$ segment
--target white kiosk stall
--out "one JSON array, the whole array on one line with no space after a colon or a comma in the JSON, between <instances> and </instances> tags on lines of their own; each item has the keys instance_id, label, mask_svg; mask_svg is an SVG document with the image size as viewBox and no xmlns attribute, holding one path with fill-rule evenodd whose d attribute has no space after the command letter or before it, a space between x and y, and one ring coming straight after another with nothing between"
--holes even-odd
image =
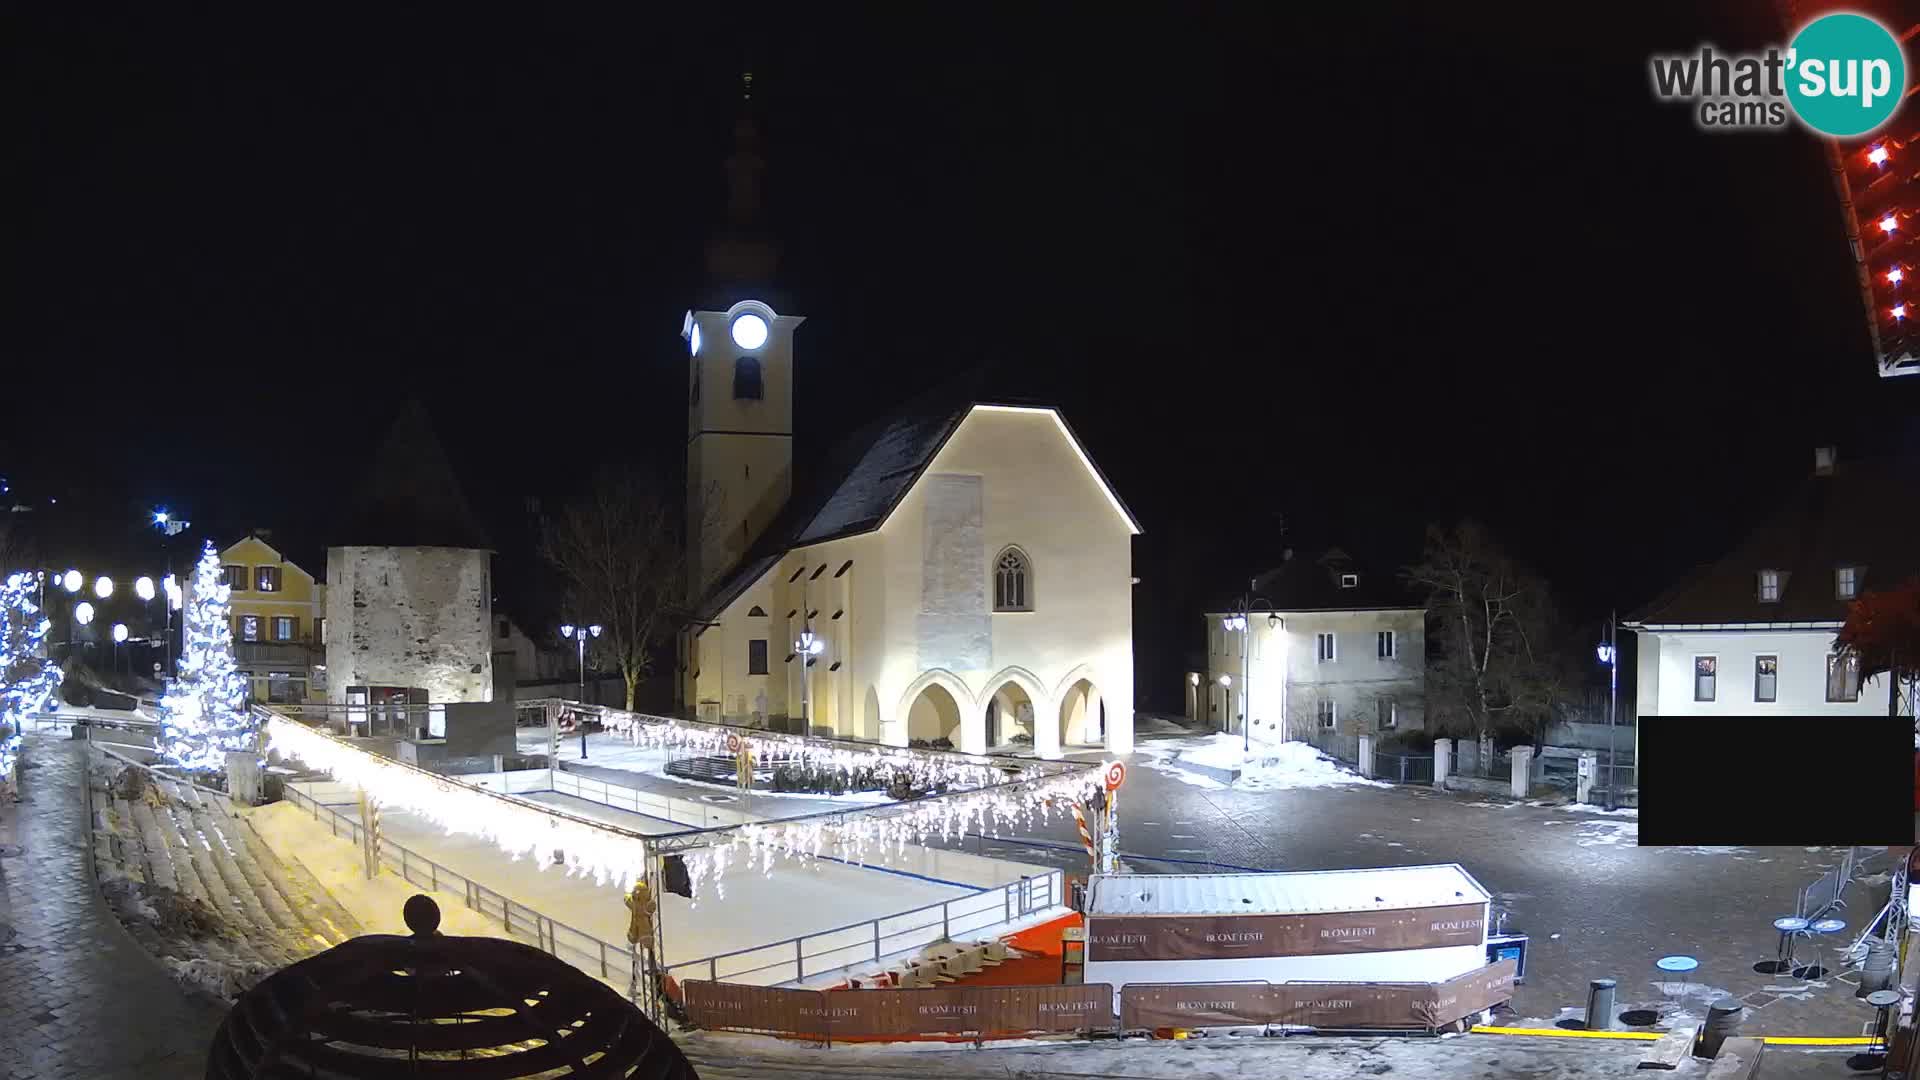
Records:
<instances>
[{"instance_id":1,"label":"white kiosk stall","mask_svg":"<svg viewBox=\"0 0 1920 1080\"><path fill-rule=\"evenodd\" d=\"M1459 864L1311 872L1198 875L1119 874L1094 876L1087 899L1085 982L1111 984L1117 992L1126 984L1226 982L1359 982L1440 983L1486 967L1490 894Z\"/></svg>"}]
</instances>

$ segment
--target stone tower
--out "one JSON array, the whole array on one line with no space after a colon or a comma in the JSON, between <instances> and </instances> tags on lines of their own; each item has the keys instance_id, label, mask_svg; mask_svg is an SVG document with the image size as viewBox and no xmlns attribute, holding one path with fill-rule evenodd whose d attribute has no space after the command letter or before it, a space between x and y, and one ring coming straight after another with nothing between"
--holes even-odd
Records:
<instances>
[{"instance_id":1,"label":"stone tower","mask_svg":"<svg viewBox=\"0 0 1920 1080\"><path fill-rule=\"evenodd\" d=\"M792 339L803 318L774 310L786 301L774 290L780 250L765 226L762 197L765 162L752 99L752 74L744 76L733 151L727 162L728 194L726 220L707 248L708 287L697 308L686 313L682 333L690 353L687 466L689 598L696 603L717 577L732 567L786 504L792 489L793 376Z\"/></svg>"},{"instance_id":2,"label":"stone tower","mask_svg":"<svg viewBox=\"0 0 1920 1080\"><path fill-rule=\"evenodd\" d=\"M349 704L351 694L367 694L355 704L390 699L394 691L423 691L430 703L483 702L492 700L490 546L462 492L424 408L416 401L406 405L375 456L352 512L329 543L327 559L326 652L329 704Z\"/></svg>"}]
</instances>

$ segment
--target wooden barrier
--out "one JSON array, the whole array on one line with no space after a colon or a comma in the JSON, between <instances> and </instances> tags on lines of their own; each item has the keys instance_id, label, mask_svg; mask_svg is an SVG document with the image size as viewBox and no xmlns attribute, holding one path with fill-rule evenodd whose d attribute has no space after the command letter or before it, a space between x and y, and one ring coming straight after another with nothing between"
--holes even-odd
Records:
<instances>
[{"instance_id":1,"label":"wooden barrier","mask_svg":"<svg viewBox=\"0 0 1920 1080\"><path fill-rule=\"evenodd\" d=\"M993 1036L1111 1030L1113 990L1106 984L1032 986L954 986L922 989L818 991L747 986L702 980L683 983L688 1018L699 1027L796 1035L821 1039L949 1034Z\"/></svg>"},{"instance_id":2,"label":"wooden barrier","mask_svg":"<svg viewBox=\"0 0 1920 1080\"><path fill-rule=\"evenodd\" d=\"M698 1027L789 1035L818 1039L937 1035L1005 1036L1114 1030L1113 991L1109 984L1026 986L955 986L891 990L805 990L697 980L682 984L688 1018ZM1433 1029L1458 1021L1512 998L1517 964L1508 959L1439 984L1371 983L1217 983L1128 985L1121 992L1120 1028L1129 1031L1272 1024L1333 1029Z\"/></svg>"}]
</instances>

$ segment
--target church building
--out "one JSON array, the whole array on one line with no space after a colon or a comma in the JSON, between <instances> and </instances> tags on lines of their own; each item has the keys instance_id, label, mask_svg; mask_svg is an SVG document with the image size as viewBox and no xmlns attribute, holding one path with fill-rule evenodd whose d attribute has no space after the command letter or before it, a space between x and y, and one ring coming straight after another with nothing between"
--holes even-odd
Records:
<instances>
[{"instance_id":1,"label":"church building","mask_svg":"<svg viewBox=\"0 0 1920 1080\"><path fill-rule=\"evenodd\" d=\"M680 639L680 704L699 718L903 745L946 745L975 754L997 747L1054 757L1082 748L1126 754L1133 744L1132 538L1142 530L1056 408L986 398L975 376L959 376L848 436L833 453L795 461L792 393L803 368L794 347L803 319L773 284L779 250L760 227L761 156L755 120L743 109L729 161L729 224L707 250L713 291L682 325L690 360L687 467L689 596L693 617Z\"/></svg>"}]
</instances>

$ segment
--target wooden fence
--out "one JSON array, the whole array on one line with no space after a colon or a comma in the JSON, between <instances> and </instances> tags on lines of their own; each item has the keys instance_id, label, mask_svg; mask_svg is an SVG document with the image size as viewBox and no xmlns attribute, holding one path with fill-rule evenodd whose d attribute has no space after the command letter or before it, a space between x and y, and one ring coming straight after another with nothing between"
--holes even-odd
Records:
<instances>
[{"instance_id":1,"label":"wooden fence","mask_svg":"<svg viewBox=\"0 0 1920 1080\"><path fill-rule=\"evenodd\" d=\"M989 1038L1115 1030L1114 995L1110 984L1027 986L964 986L895 990L813 990L755 986L702 980L683 983L687 1016L697 1027L799 1036L821 1040L896 1036L953 1035ZM1279 1025L1327 1029L1437 1029L1511 999L1517 964L1508 959L1440 983L1217 983L1128 985L1121 990L1118 1030Z\"/></svg>"}]
</instances>

